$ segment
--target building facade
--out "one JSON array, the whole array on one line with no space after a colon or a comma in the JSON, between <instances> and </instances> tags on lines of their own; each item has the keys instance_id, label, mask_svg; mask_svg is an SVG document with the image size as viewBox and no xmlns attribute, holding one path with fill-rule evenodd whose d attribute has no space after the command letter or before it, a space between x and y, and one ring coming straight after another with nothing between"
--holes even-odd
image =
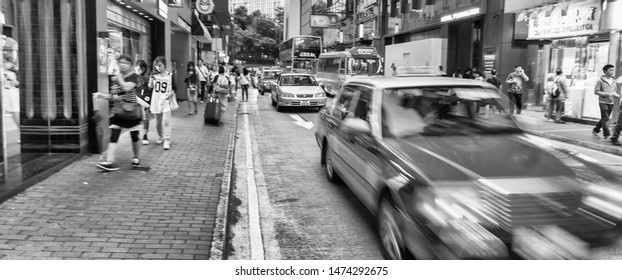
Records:
<instances>
[{"instance_id":1,"label":"building facade","mask_svg":"<svg viewBox=\"0 0 622 280\"><path fill-rule=\"evenodd\" d=\"M595 120L600 118L598 98L594 93L594 88L597 81L603 74L602 67L607 64L611 64L618 68L622 66L619 61L620 45L622 25L617 17L622 11L622 4L617 1L583 0L579 1L541 1L541 3L505 1L505 13L512 16L513 43L524 45L524 50L516 54L516 63L530 65L534 79L529 101L537 105L544 101L543 86L547 73L554 73L557 68L561 69L568 81L569 91L565 105L566 109L565 116L576 119ZM617 110L617 105L613 107Z\"/></svg>"},{"instance_id":2,"label":"building facade","mask_svg":"<svg viewBox=\"0 0 622 280\"><path fill-rule=\"evenodd\" d=\"M167 70L178 73L176 82L181 85L187 64L197 54L192 45L195 38L191 33L192 14L189 1L178 7L168 6L168 1L158 0L128 1L89 1L67 0L54 1L9 0L1 2L4 13L3 31L4 45L2 70L20 84L7 89L11 94L11 102L3 93L3 104L10 103L9 114L2 114L2 123L8 125L0 127L2 143L0 151L1 164L0 181L0 193L19 185L27 184L49 170L61 167L78 155L88 152L99 152L95 124L91 119L93 112L92 92L108 92L109 78L116 71L116 57L121 54L128 54L136 60L143 59L150 67L155 56L165 56L169 62ZM16 84L3 80L3 88Z\"/></svg>"}]
</instances>

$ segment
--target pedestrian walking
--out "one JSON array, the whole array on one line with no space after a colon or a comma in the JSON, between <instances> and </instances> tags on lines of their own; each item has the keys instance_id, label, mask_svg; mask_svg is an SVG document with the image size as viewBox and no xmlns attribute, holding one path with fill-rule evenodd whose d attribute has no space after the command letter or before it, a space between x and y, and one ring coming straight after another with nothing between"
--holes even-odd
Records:
<instances>
[{"instance_id":1,"label":"pedestrian walking","mask_svg":"<svg viewBox=\"0 0 622 280\"><path fill-rule=\"evenodd\" d=\"M228 96L232 87L231 86L231 81L229 77L225 73L225 66L219 66L218 71L218 75L216 75L212 81L214 88L214 94L218 96L219 101L220 105L220 111L223 115L226 109L228 100Z\"/></svg>"},{"instance_id":2,"label":"pedestrian walking","mask_svg":"<svg viewBox=\"0 0 622 280\"><path fill-rule=\"evenodd\" d=\"M491 76L486 79L486 83L487 82L494 85L496 87L500 89L501 89L501 80L497 77L497 73L496 69L491 69Z\"/></svg>"},{"instance_id":3,"label":"pedestrian walking","mask_svg":"<svg viewBox=\"0 0 622 280\"><path fill-rule=\"evenodd\" d=\"M476 70L472 72L472 79L480 81L484 81L484 77L483 79L481 72L478 70Z\"/></svg>"},{"instance_id":4,"label":"pedestrian walking","mask_svg":"<svg viewBox=\"0 0 622 280\"><path fill-rule=\"evenodd\" d=\"M205 95L207 87L207 81L209 80L208 71L207 67L204 64L202 59L198 59L196 69L199 81L199 85L198 98L201 102L202 103L204 103L205 99Z\"/></svg>"},{"instance_id":5,"label":"pedestrian walking","mask_svg":"<svg viewBox=\"0 0 622 280\"><path fill-rule=\"evenodd\" d=\"M198 77L197 71L193 62L189 62L187 69L187 76L184 80L185 84L186 82L188 101L189 115L197 114L198 100L199 100L198 95L199 78Z\"/></svg>"},{"instance_id":6,"label":"pedestrian walking","mask_svg":"<svg viewBox=\"0 0 622 280\"><path fill-rule=\"evenodd\" d=\"M125 54L118 57L117 62L119 69L119 73L111 79L110 94L98 93L96 98L105 98L113 101L112 116L110 119L110 126L111 134L108 149L103 156L104 160L97 163L98 167L107 171L114 171L120 169L115 163L115 151L117 147L119 138L123 129L129 130L131 135L132 143L133 157L130 163L135 167L140 166L139 153L140 148L139 135L140 125L142 121L142 108L139 104L136 92L136 87L138 83L138 76L132 69L133 62L131 57Z\"/></svg>"},{"instance_id":7,"label":"pedestrian walking","mask_svg":"<svg viewBox=\"0 0 622 280\"><path fill-rule=\"evenodd\" d=\"M516 106L517 114L521 114L522 108L523 83L529 81L529 77L525 74L523 68L518 65L514 67L514 72L510 73L507 77L506 82L509 86L508 93L510 101L510 114L514 114L514 106Z\"/></svg>"},{"instance_id":8,"label":"pedestrian walking","mask_svg":"<svg viewBox=\"0 0 622 280\"><path fill-rule=\"evenodd\" d=\"M599 96L599 107L601 118L592 131L593 136L597 138L602 128L604 139L609 139L610 136L612 144L617 145L619 144L618 139L620 132L619 126L616 123L616 127L614 130L614 134L612 137L607 123L610 118L614 103L614 98L618 98L620 96L616 93L617 89L617 84L614 75L614 65L608 64L603 67L604 75L596 82L594 93Z\"/></svg>"},{"instance_id":9,"label":"pedestrian walking","mask_svg":"<svg viewBox=\"0 0 622 280\"><path fill-rule=\"evenodd\" d=\"M236 100L238 99L237 94L238 85L237 81L239 74L239 70L238 72L237 66L233 66L233 67L229 72L230 90L230 94L232 97L232 99Z\"/></svg>"},{"instance_id":10,"label":"pedestrian walking","mask_svg":"<svg viewBox=\"0 0 622 280\"><path fill-rule=\"evenodd\" d=\"M551 75L552 74L547 75L547 81L546 88L548 108L547 120L554 120L555 123L565 123L561 118L563 114L563 106L568 92L565 78L563 72L561 68L557 68L555 74ZM555 115L553 115L553 111L555 111Z\"/></svg>"},{"instance_id":11,"label":"pedestrian walking","mask_svg":"<svg viewBox=\"0 0 622 280\"><path fill-rule=\"evenodd\" d=\"M134 70L137 75L137 80L136 91L139 98L138 101L142 108L143 113L142 117L143 129L142 145L149 145L148 135L151 116L150 108L150 104L152 92L148 85L149 78L148 67L147 63L143 60L137 60Z\"/></svg>"},{"instance_id":12,"label":"pedestrian walking","mask_svg":"<svg viewBox=\"0 0 622 280\"><path fill-rule=\"evenodd\" d=\"M250 85L250 81L251 79L249 75L249 71L245 68L242 69L242 74L238 76L238 81L240 85L242 92L242 101L244 102L248 102L248 90Z\"/></svg>"},{"instance_id":13,"label":"pedestrian walking","mask_svg":"<svg viewBox=\"0 0 622 280\"><path fill-rule=\"evenodd\" d=\"M172 74L166 70L167 64L166 58L159 56L154 61L154 74L150 76L149 87L153 89L151 103L151 112L155 115L156 121L156 127L159 138L156 142L158 144L162 144L164 150L170 150L171 140L172 125L171 121L172 117L172 111L178 108L175 95L176 87L175 79Z\"/></svg>"}]
</instances>

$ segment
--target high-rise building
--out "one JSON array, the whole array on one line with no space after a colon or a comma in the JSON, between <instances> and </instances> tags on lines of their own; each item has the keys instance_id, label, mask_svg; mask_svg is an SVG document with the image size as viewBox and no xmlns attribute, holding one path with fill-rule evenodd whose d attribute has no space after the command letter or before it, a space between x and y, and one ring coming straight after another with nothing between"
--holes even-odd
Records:
<instances>
[{"instance_id":1,"label":"high-rise building","mask_svg":"<svg viewBox=\"0 0 622 280\"><path fill-rule=\"evenodd\" d=\"M283 0L229 0L229 10L232 15L234 10L240 6L245 6L250 13L254 12L254 11L258 10L264 15L270 18L274 18L276 14L274 9L278 6L283 6Z\"/></svg>"}]
</instances>

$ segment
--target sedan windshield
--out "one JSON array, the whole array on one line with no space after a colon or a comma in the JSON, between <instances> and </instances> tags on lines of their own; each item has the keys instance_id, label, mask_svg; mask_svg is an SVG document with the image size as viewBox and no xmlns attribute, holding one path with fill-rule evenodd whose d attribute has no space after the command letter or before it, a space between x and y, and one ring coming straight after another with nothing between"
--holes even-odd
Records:
<instances>
[{"instance_id":1,"label":"sedan windshield","mask_svg":"<svg viewBox=\"0 0 622 280\"><path fill-rule=\"evenodd\" d=\"M281 78L280 85L283 86L316 86L318 85L314 78L310 76L302 75L292 75L288 76L285 76Z\"/></svg>"},{"instance_id":2,"label":"sedan windshield","mask_svg":"<svg viewBox=\"0 0 622 280\"><path fill-rule=\"evenodd\" d=\"M276 79L279 73L280 72L272 71L270 72L263 72L262 74L262 78L265 79Z\"/></svg>"},{"instance_id":3,"label":"sedan windshield","mask_svg":"<svg viewBox=\"0 0 622 280\"><path fill-rule=\"evenodd\" d=\"M400 138L414 136L468 135L507 133L520 131L518 127L499 103L500 96L495 90L476 87L469 88L443 87L428 87L424 88L384 89L382 114L383 122L383 135Z\"/></svg>"}]
</instances>

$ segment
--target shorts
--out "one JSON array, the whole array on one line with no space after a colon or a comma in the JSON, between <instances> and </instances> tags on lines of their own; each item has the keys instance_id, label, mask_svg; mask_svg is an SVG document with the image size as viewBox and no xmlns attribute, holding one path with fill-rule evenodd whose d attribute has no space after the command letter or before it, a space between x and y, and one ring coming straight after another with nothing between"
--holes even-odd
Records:
<instances>
[{"instance_id":1,"label":"shorts","mask_svg":"<svg viewBox=\"0 0 622 280\"><path fill-rule=\"evenodd\" d=\"M198 92L195 87L193 90L192 88L189 88L187 91L188 101L191 102L198 102Z\"/></svg>"}]
</instances>

